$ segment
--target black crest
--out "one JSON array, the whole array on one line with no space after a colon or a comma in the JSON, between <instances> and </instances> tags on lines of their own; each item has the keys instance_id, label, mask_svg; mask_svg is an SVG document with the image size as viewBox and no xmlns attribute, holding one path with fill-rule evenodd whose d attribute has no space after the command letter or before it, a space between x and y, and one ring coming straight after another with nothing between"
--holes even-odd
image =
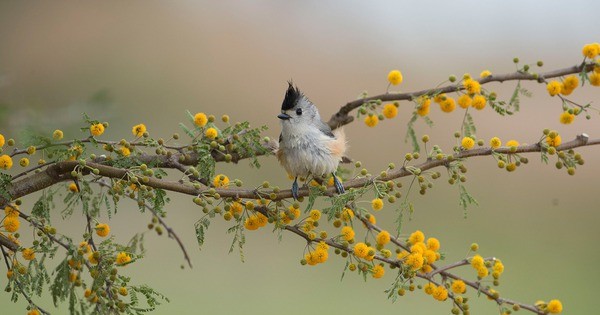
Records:
<instances>
[{"instance_id":1,"label":"black crest","mask_svg":"<svg viewBox=\"0 0 600 315\"><path fill-rule=\"evenodd\" d=\"M297 87L294 87L292 82L288 81L289 85L284 98L281 109L284 110L288 110L293 108L301 97L302 97L302 94Z\"/></svg>"}]
</instances>

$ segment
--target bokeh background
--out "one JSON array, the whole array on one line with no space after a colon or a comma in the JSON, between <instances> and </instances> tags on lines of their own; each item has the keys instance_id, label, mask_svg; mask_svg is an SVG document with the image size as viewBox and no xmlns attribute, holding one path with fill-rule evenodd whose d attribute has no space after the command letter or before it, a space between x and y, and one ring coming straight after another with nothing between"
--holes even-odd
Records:
<instances>
[{"instance_id":1,"label":"bokeh background","mask_svg":"<svg viewBox=\"0 0 600 315\"><path fill-rule=\"evenodd\" d=\"M341 106L366 91L374 95L385 91L387 71L400 68L405 80L398 90L407 91L433 87L452 74L514 71L513 56L532 64L543 59L545 71L581 63L581 46L599 40L598 1L192 1L87 1L83 2L1 1L0 6L0 133L20 139L24 131L49 133L61 127L68 137L79 137L82 112L111 124L103 138L116 140L128 136L132 125L144 122L153 136L169 137L186 118L185 110L231 115L233 121L249 120L254 126L268 125L267 135L278 136L279 128L276 118L287 81L291 78L318 105L325 120ZM560 298L567 314L590 314L597 311L599 218L600 147L580 149L587 163L573 177L539 162L539 155L529 155L530 164L510 174L497 168L492 158L470 159L467 187L481 205L469 209L466 220L458 203L458 189L442 180L424 197L414 193L415 213L405 224L405 233L418 229L439 238L450 262L464 258L471 242L479 242L483 256L499 256L507 267L498 290L504 296L524 302ZM452 304L440 303L419 292L391 303L383 292L393 281L391 271L384 279L366 281L351 273L340 281L344 260L332 256L327 264L309 268L299 265L305 242L285 233L281 242L267 229L247 233L244 264L237 253L227 254L232 236L225 233L229 223L215 219L208 232L206 245L198 251L192 223L203 215L188 196L173 197L167 221L178 231L193 258L194 268L181 269L183 258L174 241L147 232L147 258L122 271L166 294L172 301L158 308L157 314L233 314L380 313L447 314ZM549 97L541 84L525 83L535 97L522 99L522 111L513 117L500 117L490 109L474 113L480 138L498 137L529 143L537 141L543 128L558 129L565 141L584 131L594 138L600 137L599 115L588 121L580 117L573 125L559 125L560 100ZM402 102L399 116L372 129L358 121L346 127L353 157L375 173L401 158L410 149L403 139L412 104ZM218 170L252 185L267 180L280 185L289 185L284 172L271 157L264 157L261 170L252 169L245 163L218 166ZM437 125L432 129L419 122L416 130L447 150L455 143L452 134L460 127L461 113L442 114L434 103L431 116ZM124 204L109 224L122 241L145 229L151 217L139 213L133 204ZM83 219L76 215L64 223L57 212L55 220L60 232L76 236L83 232ZM600 101L599 88L584 87L572 95L573 100L583 103ZM26 302L10 303L8 294L0 294L2 314L24 314ZM485 299L473 299L472 314L495 314L498 308ZM387 207L377 215L379 225L393 229L393 207ZM516 82L485 86L508 100ZM41 298L40 303L57 314L66 313L66 307L52 308L50 298ZM464 274L475 275L468 267Z\"/></svg>"}]
</instances>

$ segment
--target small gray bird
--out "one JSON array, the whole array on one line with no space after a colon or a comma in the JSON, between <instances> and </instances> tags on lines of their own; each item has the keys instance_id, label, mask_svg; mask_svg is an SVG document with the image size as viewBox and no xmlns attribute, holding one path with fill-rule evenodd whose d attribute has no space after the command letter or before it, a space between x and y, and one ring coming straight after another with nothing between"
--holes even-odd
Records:
<instances>
[{"instance_id":1,"label":"small gray bird","mask_svg":"<svg viewBox=\"0 0 600 315\"><path fill-rule=\"evenodd\" d=\"M317 107L289 81L289 85L282 104L281 113L277 116L281 121L282 129L279 139L279 147L276 154L280 163L293 178L292 193L294 199L298 199L298 187L297 178L302 177L306 178L310 175L319 177L328 174L332 174L336 189L339 194L344 194L344 187L334 173L346 150L346 142L344 134L340 128L332 132L331 128L321 120Z\"/></svg>"}]
</instances>

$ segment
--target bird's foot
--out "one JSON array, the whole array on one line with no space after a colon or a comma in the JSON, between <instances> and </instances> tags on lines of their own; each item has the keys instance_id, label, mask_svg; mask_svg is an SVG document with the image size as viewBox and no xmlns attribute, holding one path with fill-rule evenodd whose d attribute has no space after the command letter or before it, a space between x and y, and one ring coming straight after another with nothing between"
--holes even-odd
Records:
<instances>
[{"instance_id":1,"label":"bird's foot","mask_svg":"<svg viewBox=\"0 0 600 315\"><path fill-rule=\"evenodd\" d=\"M332 174L333 176L334 184L338 194L344 194L345 192L345 190L342 184L339 180L335 175L336 174Z\"/></svg>"},{"instance_id":2,"label":"bird's foot","mask_svg":"<svg viewBox=\"0 0 600 315\"><path fill-rule=\"evenodd\" d=\"M299 189L297 181L297 178L295 178L294 182L293 182L291 191L293 196L294 200L297 200L298 198L298 193Z\"/></svg>"}]
</instances>

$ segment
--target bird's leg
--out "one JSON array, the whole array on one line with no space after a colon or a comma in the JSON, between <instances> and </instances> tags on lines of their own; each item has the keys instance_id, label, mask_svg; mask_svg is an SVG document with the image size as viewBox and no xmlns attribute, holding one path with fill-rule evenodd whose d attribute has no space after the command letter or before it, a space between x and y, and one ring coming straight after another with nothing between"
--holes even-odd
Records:
<instances>
[{"instance_id":1,"label":"bird's leg","mask_svg":"<svg viewBox=\"0 0 600 315\"><path fill-rule=\"evenodd\" d=\"M335 174L336 173L332 173L333 178L334 182L334 184L339 195L345 193L345 190L342 184L338 179Z\"/></svg>"},{"instance_id":2,"label":"bird's leg","mask_svg":"<svg viewBox=\"0 0 600 315\"><path fill-rule=\"evenodd\" d=\"M296 200L298 199L298 191L299 189L297 181L297 177L296 176L292 185L292 189L291 190L293 198Z\"/></svg>"}]
</instances>

